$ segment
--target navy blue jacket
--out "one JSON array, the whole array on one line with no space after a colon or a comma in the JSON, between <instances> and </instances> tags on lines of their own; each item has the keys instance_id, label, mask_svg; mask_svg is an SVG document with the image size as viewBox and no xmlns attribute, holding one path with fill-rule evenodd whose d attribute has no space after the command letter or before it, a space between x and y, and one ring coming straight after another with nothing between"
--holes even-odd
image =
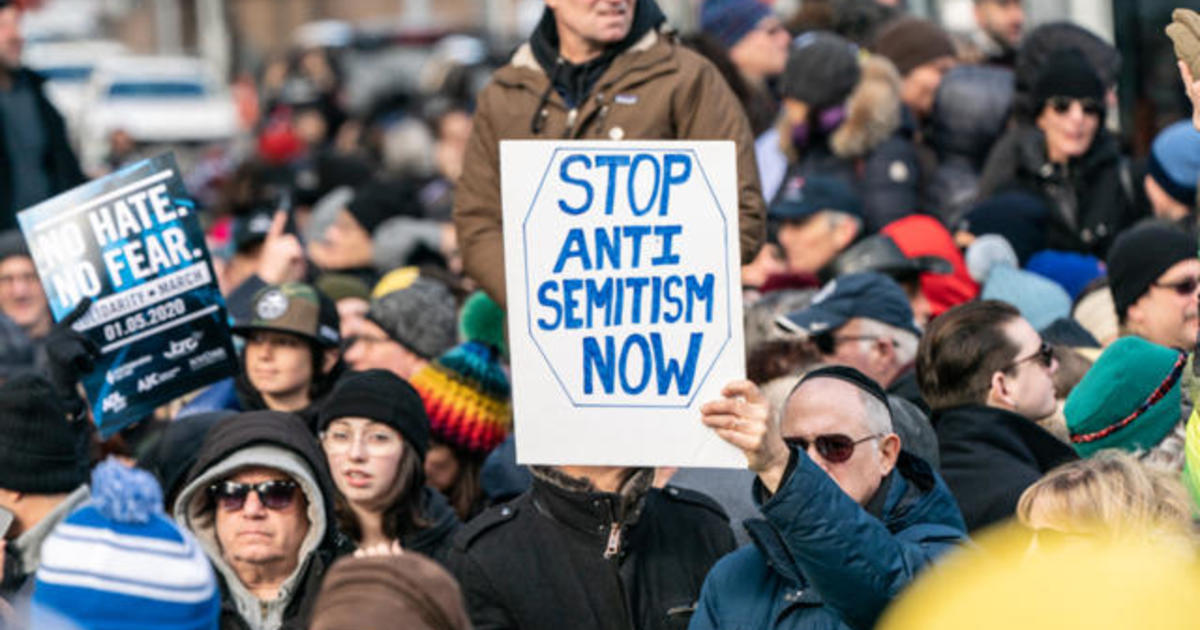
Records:
<instances>
[{"instance_id":1,"label":"navy blue jacket","mask_svg":"<svg viewBox=\"0 0 1200 630\"><path fill-rule=\"evenodd\" d=\"M954 499L942 481L923 460L902 451L896 467L881 486L882 495L870 503L882 516L877 518L844 493L829 476L801 452L793 448L789 473L774 496L761 505L766 518L745 523L754 542L722 558L708 574L689 630L795 628L870 628L893 598L935 557L966 540L965 526ZM756 481L756 494L761 495L761 482Z\"/></svg>"}]
</instances>

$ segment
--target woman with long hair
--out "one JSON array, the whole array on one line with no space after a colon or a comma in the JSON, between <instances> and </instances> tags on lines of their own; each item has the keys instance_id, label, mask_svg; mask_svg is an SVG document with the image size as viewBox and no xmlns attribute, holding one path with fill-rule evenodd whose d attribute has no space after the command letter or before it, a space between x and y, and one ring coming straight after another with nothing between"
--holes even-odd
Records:
<instances>
[{"instance_id":1,"label":"woman with long hair","mask_svg":"<svg viewBox=\"0 0 1200 630\"><path fill-rule=\"evenodd\" d=\"M348 374L337 384L321 409L318 422L322 442L338 492L335 505L339 528L362 548L396 544L443 561L451 536L461 524L445 499L436 491L426 487L423 463L429 442L429 423L420 396L408 383L388 371L376 369Z\"/></svg>"}]
</instances>

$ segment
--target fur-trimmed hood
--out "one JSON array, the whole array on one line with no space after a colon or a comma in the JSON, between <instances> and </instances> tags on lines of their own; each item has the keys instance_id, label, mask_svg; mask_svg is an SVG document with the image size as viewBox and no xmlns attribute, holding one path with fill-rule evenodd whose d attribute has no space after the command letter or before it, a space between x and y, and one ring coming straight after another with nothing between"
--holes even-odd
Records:
<instances>
[{"instance_id":1,"label":"fur-trimmed hood","mask_svg":"<svg viewBox=\"0 0 1200 630\"><path fill-rule=\"evenodd\" d=\"M828 138L828 148L838 158L851 159L865 156L895 133L901 126L900 76L894 65L887 59L879 55L866 55L860 61L861 77L846 101L845 119ZM781 116L778 123L783 151L793 163L800 157L792 141L791 129L785 117Z\"/></svg>"}]
</instances>

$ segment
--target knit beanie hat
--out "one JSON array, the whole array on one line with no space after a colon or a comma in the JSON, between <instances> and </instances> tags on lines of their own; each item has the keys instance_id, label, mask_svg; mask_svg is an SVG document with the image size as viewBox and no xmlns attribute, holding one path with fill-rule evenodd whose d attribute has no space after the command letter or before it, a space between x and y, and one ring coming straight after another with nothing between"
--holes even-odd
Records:
<instances>
[{"instance_id":1,"label":"knit beanie hat","mask_svg":"<svg viewBox=\"0 0 1200 630\"><path fill-rule=\"evenodd\" d=\"M821 31L812 31L797 37L793 45L780 81L779 89L782 96L806 103L814 110L822 110L845 101L858 83L861 75L858 57L858 49L853 43L833 33Z\"/></svg>"},{"instance_id":2,"label":"knit beanie hat","mask_svg":"<svg viewBox=\"0 0 1200 630\"><path fill-rule=\"evenodd\" d=\"M1041 112L1049 98L1057 96L1078 99L1090 98L1103 108L1105 87L1099 76L1082 52L1074 48L1064 48L1053 51L1038 72L1032 92L1036 112Z\"/></svg>"},{"instance_id":3,"label":"knit beanie hat","mask_svg":"<svg viewBox=\"0 0 1200 630\"><path fill-rule=\"evenodd\" d=\"M318 430L323 431L336 419L348 417L361 417L385 424L395 429L423 460L428 447L429 433L429 420L420 396L409 383L387 370L372 369L366 371L348 373L340 379L322 405L318 417Z\"/></svg>"},{"instance_id":4,"label":"knit beanie hat","mask_svg":"<svg viewBox=\"0 0 1200 630\"><path fill-rule=\"evenodd\" d=\"M891 60L903 77L917 67L943 57L955 57L955 47L949 35L942 27L931 21L912 17L906 17L897 19L881 28L874 41L873 51Z\"/></svg>"},{"instance_id":5,"label":"knit beanie hat","mask_svg":"<svg viewBox=\"0 0 1200 630\"><path fill-rule=\"evenodd\" d=\"M1197 258L1197 243L1195 238L1172 226L1154 221L1134 226L1118 235L1108 253L1107 267L1114 304L1120 323L1124 323L1129 307L1148 291L1152 284L1172 266L1181 261Z\"/></svg>"},{"instance_id":6,"label":"knit beanie hat","mask_svg":"<svg viewBox=\"0 0 1200 630\"><path fill-rule=\"evenodd\" d=\"M1029 258L1024 268L1054 281L1064 288L1074 301L1092 281L1106 274L1103 263L1093 256L1076 252L1053 250L1042 250Z\"/></svg>"},{"instance_id":7,"label":"knit beanie hat","mask_svg":"<svg viewBox=\"0 0 1200 630\"><path fill-rule=\"evenodd\" d=\"M20 231L16 229L0 232L0 261L13 256L22 256L32 258L25 240Z\"/></svg>"},{"instance_id":8,"label":"knit beanie hat","mask_svg":"<svg viewBox=\"0 0 1200 630\"><path fill-rule=\"evenodd\" d=\"M1200 180L1200 131L1197 131L1190 120L1183 120L1166 127L1155 138L1152 144L1147 165L1149 174L1158 185L1174 199L1190 208L1197 207L1197 185Z\"/></svg>"},{"instance_id":9,"label":"knit beanie hat","mask_svg":"<svg viewBox=\"0 0 1200 630\"><path fill-rule=\"evenodd\" d=\"M43 544L33 595L32 627L47 627L41 623L42 616L58 616L76 625L82 630L139 630L149 628L160 630L217 630L220 598L212 568L195 539L163 514L161 490L151 474L110 459L98 465L92 474L91 499L56 526Z\"/></svg>"},{"instance_id":10,"label":"knit beanie hat","mask_svg":"<svg viewBox=\"0 0 1200 630\"><path fill-rule=\"evenodd\" d=\"M1082 457L1104 448L1118 448L1129 451L1147 450L1155 446L1181 421L1180 380L1188 356L1183 352L1157 345L1136 336L1127 336L1116 340L1104 351L1067 398L1064 409L1072 445Z\"/></svg>"},{"instance_id":11,"label":"knit beanie hat","mask_svg":"<svg viewBox=\"0 0 1200 630\"><path fill-rule=\"evenodd\" d=\"M732 47L755 28L760 21L770 13L768 6L758 0L706 0L701 8L700 21L701 30L719 40L727 49Z\"/></svg>"},{"instance_id":12,"label":"knit beanie hat","mask_svg":"<svg viewBox=\"0 0 1200 630\"><path fill-rule=\"evenodd\" d=\"M485 455L502 442L511 430L512 420L510 382L500 362L500 348L495 344L503 342L503 310L482 292L477 292L465 303L463 317L463 333L467 341L451 349L414 375L411 383L422 396L435 439L459 450Z\"/></svg>"},{"instance_id":13,"label":"knit beanie hat","mask_svg":"<svg viewBox=\"0 0 1200 630\"><path fill-rule=\"evenodd\" d=\"M450 289L440 282L421 276L417 268L409 267L395 270L384 276L377 284L373 292L368 318L380 327L397 342L424 359L430 360L442 354L456 343L456 304Z\"/></svg>"},{"instance_id":14,"label":"knit beanie hat","mask_svg":"<svg viewBox=\"0 0 1200 630\"><path fill-rule=\"evenodd\" d=\"M413 208L412 191L401 183L385 181L374 181L366 184L358 189L346 207L347 210L368 234L372 234L379 225L389 218L403 214L411 214Z\"/></svg>"},{"instance_id":15,"label":"knit beanie hat","mask_svg":"<svg viewBox=\"0 0 1200 630\"><path fill-rule=\"evenodd\" d=\"M54 494L71 492L88 480L90 424L81 420L72 421L52 384L40 376L25 372L14 377L0 385L0 488L31 494Z\"/></svg>"},{"instance_id":16,"label":"knit beanie hat","mask_svg":"<svg viewBox=\"0 0 1200 630\"><path fill-rule=\"evenodd\" d=\"M310 630L347 630L363 628L404 628L408 630L467 630L471 627L460 588L454 578L437 563L417 553L407 552L394 556L345 558L334 564L325 577L314 608Z\"/></svg>"}]
</instances>

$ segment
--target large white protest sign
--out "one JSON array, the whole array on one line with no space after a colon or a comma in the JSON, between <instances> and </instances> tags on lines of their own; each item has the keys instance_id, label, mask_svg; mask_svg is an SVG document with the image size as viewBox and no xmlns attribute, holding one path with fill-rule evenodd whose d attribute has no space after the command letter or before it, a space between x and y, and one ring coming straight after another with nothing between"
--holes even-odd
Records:
<instances>
[{"instance_id":1,"label":"large white protest sign","mask_svg":"<svg viewBox=\"0 0 1200 630\"><path fill-rule=\"evenodd\" d=\"M745 457L700 423L699 406L719 397L723 385L744 375L735 143L726 141L587 142L583 141L505 141L501 143L502 193L509 330L518 461L525 464L722 466L745 467Z\"/></svg>"}]
</instances>

